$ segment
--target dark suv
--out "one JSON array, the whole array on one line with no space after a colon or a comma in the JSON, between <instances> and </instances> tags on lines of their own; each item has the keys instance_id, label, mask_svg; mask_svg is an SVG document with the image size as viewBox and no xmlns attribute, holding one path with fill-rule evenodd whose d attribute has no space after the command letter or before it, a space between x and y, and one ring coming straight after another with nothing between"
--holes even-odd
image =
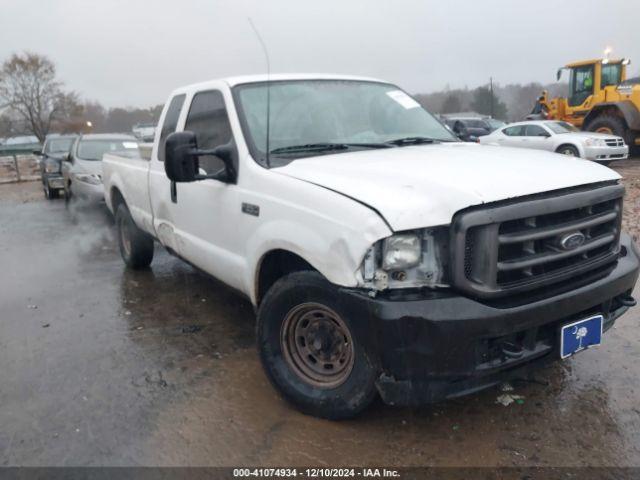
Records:
<instances>
[{"instance_id":1,"label":"dark suv","mask_svg":"<svg viewBox=\"0 0 640 480\"><path fill-rule=\"evenodd\" d=\"M68 155L75 140L78 135L56 135L47 137L43 146L42 151L34 151L33 153L41 157L40 164L41 177L45 196L48 199L53 199L58 197L59 193L64 190L64 183L61 170L61 162L64 157Z\"/></svg>"},{"instance_id":2,"label":"dark suv","mask_svg":"<svg viewBox=\"0 0 640 480\"><path fill-rule=\"evenodd\" d=\"M477 142L479 137L489 134L491 130L489 126L483 118L448 118L447 122L453 131L461 140L469 142Z\"/></svg>"}]
</instances>

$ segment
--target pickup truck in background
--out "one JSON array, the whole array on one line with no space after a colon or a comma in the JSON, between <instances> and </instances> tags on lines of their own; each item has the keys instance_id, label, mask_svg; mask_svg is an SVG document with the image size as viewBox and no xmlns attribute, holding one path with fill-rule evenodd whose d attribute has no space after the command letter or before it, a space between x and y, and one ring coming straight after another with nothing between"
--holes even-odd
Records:
<instances>
[{"instance_id":1,"label":"pickup truck in background","mask_svg":"<svg viewBox=\"0 0 640 480\"><path fill-rule=\"evenodd\" d=\"M494 385L554 359L566 358L600 342L602 335L635 301L631 295L638 276L638 253L632 240L621 231L623 188L618 174L603 166L539 151L493 147L461 142L399 87L378 80L330 75L274 75L228 78L180 88L172 93L161 116L150 159L104 154L103 177L106 203L115 215L121 254L130 269L150 266L156 243L247 296L257 311L257 341L262 364L273 385L303 412L334 419L356 416L379 394L387 404L414 405L455 397Z\"/></svg>"}]
</instances>

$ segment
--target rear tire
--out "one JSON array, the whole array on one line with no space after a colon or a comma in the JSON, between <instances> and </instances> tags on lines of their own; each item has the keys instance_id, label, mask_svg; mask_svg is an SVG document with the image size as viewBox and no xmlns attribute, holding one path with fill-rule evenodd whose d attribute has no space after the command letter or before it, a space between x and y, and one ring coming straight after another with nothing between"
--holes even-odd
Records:
<instances>
[{"instance_id":1,"label":"rear tire","mask_svg":"<svg viewBox=\"0 0 640 480\"><path fill-rule=\"evenodd\" d=\"M564 155L576 157L580 157L579 151L578 150L575 146L567 144L563 145L561 145L556 151L556 152Z\"/></svg>"},{"instance_id":2,"label":"rear tire","mask_svg":"<svg viewBox=\"0 0 640 480\"><path fill-rule=\"evenodd\" d=\"M317 272L303 271L292 273L278 280L266 294L258 311L257 334L258 347L262 364L272 384L281 392L284 397L304 413L333 420L353 417L365 409L374 399L377 393L375 385L379 369L373 362L375 355L371 355L364 339L358 337L354 325L341 304L338 290Z\"/></svg>"},{"instance_id":3,"label":"rear tire","mask_svg":"<svg viewBox=\"0 0 640 480\"><path fill-rule=\"evenodd\" d=\"M120 204L117 209L115 219L117 230L119 248L122 257L126 265L133 269L140 269L148 267L152 262L154 251L154 241L152 237L138 228L132 218L128 209L124 204Z\"/></svg>"}]
</instances>

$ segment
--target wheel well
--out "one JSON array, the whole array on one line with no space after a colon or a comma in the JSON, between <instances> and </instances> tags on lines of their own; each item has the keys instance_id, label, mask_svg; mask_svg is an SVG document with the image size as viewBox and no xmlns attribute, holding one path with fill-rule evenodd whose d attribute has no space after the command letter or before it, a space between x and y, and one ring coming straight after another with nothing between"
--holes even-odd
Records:
<instances>
[{"instance_id":1,"label":"wheel well","mask_svg":"<svg viewBox=\"0 0 640 480\"><path fill-rule=\"evenodd\" d=\"M120 204L125 204L126 206L126 203L123 196L117 187L113 187L111 191L111 204L113 211L114 216Z\"/></svg>"},{"instance_id":2,"label":"wheel well","mask_svg":"<svg viewBox=\"0 0 640 480\"><path fill-rule=\"evenodd\" d=\"M316 270L305 260L301 257L289 251L280 249L273 250L264 255L260 263L259 272L257 276L256 295L256 304L260 304L266 293L277 280L290 273L307 270L314 271Z\"/></svg>"},{"instance_id":3,"label":"wheel well","mask_svg":"<svg viewBox=\"0 0 640 480\"><path fill-rule=\"evenodd\" d=\"M560 145L556 148L555 152L558 152L565 147L571 147L575 149L575 150L579 152L579 150L577 146L573 144L569 143L565 143Z\"/></svg>"}]
</instances>

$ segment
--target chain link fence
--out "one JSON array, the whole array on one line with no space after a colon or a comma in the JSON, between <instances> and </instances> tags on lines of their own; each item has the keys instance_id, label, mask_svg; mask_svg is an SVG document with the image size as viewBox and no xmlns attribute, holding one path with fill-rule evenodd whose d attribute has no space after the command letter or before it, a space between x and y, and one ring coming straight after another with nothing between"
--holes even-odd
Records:
<instances>
[{"instance_id":1,"label":"chain link fence","mask_svg":"<svg viewBox=\"0 0 640 480\"><path fill-rule=\"evenodd\" d=\"M0 184L7 183L38 180L40 178L39 157L30 152L32 150L27 151L20 149L11 150L3 148L0 152Z\"/></svg>"}]
</instances>

